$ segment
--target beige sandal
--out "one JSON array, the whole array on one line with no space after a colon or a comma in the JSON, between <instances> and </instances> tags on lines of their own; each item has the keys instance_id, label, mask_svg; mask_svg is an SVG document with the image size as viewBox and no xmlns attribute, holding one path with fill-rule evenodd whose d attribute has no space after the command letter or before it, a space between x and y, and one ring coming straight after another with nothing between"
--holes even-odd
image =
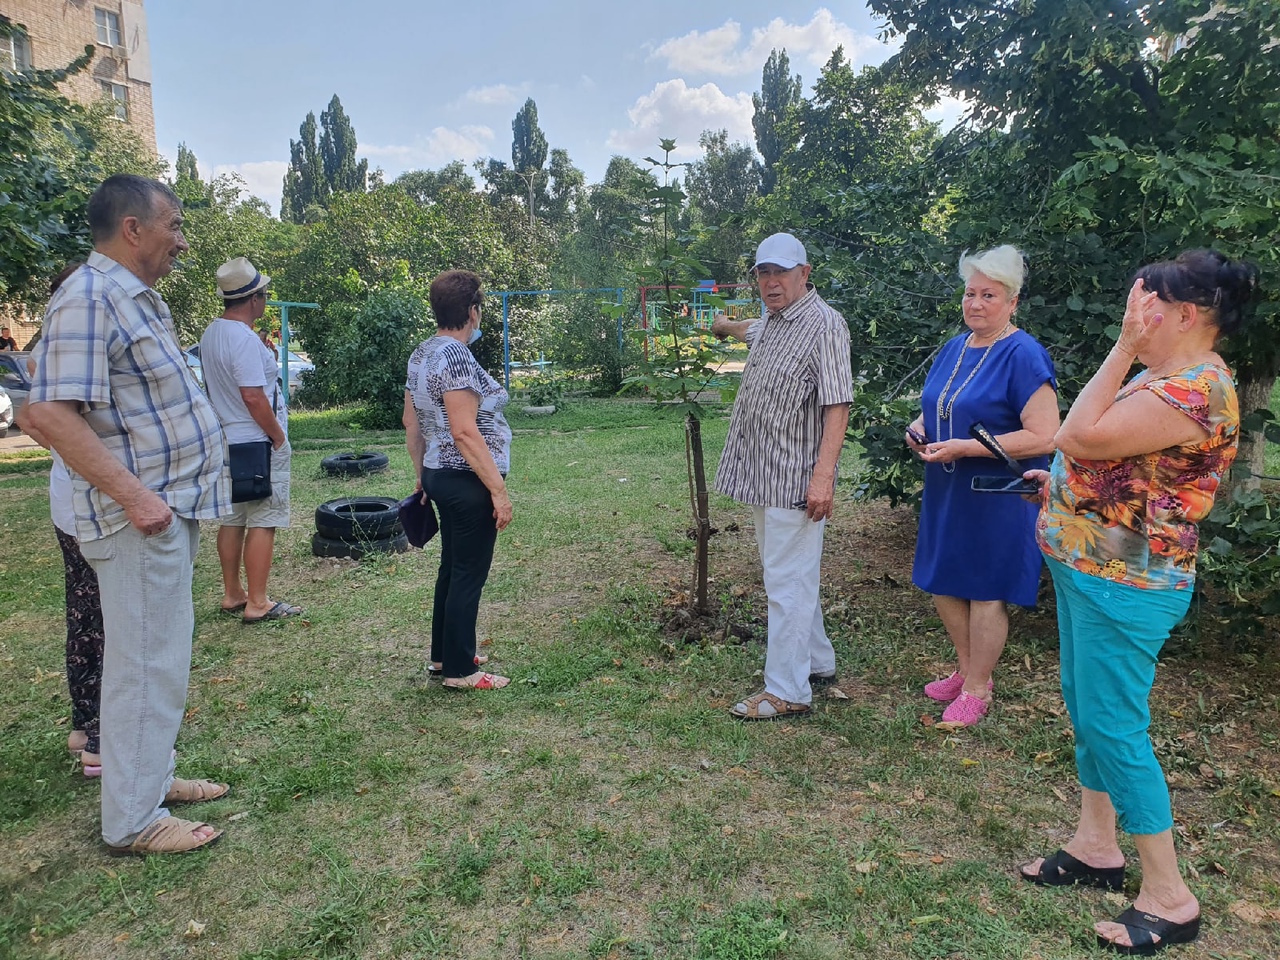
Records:
<instances>
[{"instance_id":1,"label":"beige sandal","mask_svg":"<svg viewBox=\"0 0 1280 960\"><path fill-rule=\"evenodd\" d=\"M132 843L126 846L108 846L108 853L113 856L144 856L154 854L187 853L204 848L214 843L223 835L223 831L217 829L212 836L199 840L193 835L197 829L212 826L206 823L185 820L170 816L158 819L140 833Z\"/></svg>"},{"instance_id":2,"label":"beige sandal","mask_svg":"<svg viewBox=\"0 0 1280 960\"><path fill-rule=\"evenodd\" d=\"M206 779L196 780L190 780L175 778L163 802L167 804L179 804L205 802L218 799L229 793L230 789L229 785L214 782Z\"/></svg>"},{"instance_id":3,"label":"beige sandal","mask_svg":"<svg viewBox=\"0 0 1280 960\"><path fill-rule=\"evenodd\" d=\"M810 714L812 708L807 704L785 701L765 690L734 705L730 710L731 714L737 718L748 721L765 720L804 716Z\"/></svg>"}]
</instances>

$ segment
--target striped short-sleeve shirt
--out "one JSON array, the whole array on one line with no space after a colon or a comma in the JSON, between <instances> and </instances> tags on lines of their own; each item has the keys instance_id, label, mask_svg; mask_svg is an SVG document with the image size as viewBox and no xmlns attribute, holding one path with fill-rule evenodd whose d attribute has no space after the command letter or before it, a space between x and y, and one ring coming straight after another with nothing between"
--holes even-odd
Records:
<instances>
[{"instance_id":1,"label":"striped short-sleeve shirt","mask_svg":"<svg viewBox=\"0 0 1280 960\"><path fill-rule=\"evenodd\" d=\"M160 296L127 268L96 251L66 280L49 303L35 357L37 367L29 402L76 401L82 416L111 453L179 516L191 519L210 519L230 511L230 490L224 478L224 441L216 413L186 367L168 309ZM123 507L72 470L72 492L77 538L86 541L101 539L129 525Z\"/></svg>"},{"instance_id":2,"label":"striped short-sleeve shirt","mask_svg":"<svg viewBox=\"0 0 1280 960\"><path fill-rule=\"evenodd\" d=\"M791 508L805 498L822 441L822 407L852 402L852 383L849 329L843 317L811 289L800 300L778 313L768 313L750 328L747 337L750 351L733 409L729 431L716 476L715 490L752 506Z\"/></svg>"},{"instance_id":3,"label":"striped short-sleeve shirt","mask_svg":"<svg viewBox=\"0 0 1280 960\"><path fill-rule=\"evenodd\" d=\"M423 466L434 469L473 470L454 442L443 400L444 394L454 390L468 390L478 396L477 427L498 469L504 476L509 472L511 431L503 413L509 396L504 388L481 367L467 347L452 337L436 336L420 344L409 359L406 387L410 395L426 445Z\"/></svg>"}]
</instances>

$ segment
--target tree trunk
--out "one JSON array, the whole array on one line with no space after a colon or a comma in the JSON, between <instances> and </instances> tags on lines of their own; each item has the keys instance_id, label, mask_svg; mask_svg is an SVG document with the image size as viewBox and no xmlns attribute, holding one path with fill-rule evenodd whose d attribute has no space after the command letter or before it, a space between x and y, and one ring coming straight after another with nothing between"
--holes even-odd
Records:
<instances>
[{"instance_id":1,"label":"tree trunk","mask_svg":"<svg viewBox=\"0 0 1280 960\"><path fill-rule=\"evenodd\" d=\"M1274 374L1252 377L1242 373L1238 386L1239 411L1242 418L1246 418L1256 410L1269 410L1270 399L1276 378ZM1238 463L1248 466L1253 476L1240 482L1248 489L1256 488L1260 484L1259 477L1266 473L1265 464L1266 440L1262 431L1244 431L1241 436Z\"/></svg>"},{"instance_id":2,"label":"tree trunk","mask_svg":"<svg viewBox=\"0 0 1280 960\"><path fill-rule=\"evenodd\" d=\"M690 413L686 418L686 438L690 453L690 457L696 549L695 558L695 586L692 593L694 613L701 615L709 613L708 591L709 541L711 527L709 516L709 499L706 481L704 456L700 421Z\"/></svg>"}]
</instances>

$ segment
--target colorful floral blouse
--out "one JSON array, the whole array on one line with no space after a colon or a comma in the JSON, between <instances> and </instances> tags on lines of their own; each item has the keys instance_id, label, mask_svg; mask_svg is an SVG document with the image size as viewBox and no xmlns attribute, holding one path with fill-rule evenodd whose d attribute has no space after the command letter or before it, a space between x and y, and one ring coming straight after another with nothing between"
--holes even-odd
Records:
<instances>
[{"instance_id":1,"label":"colorful floral blouse","mask_svg":"<svg viewBox=\"0 0 1280 960\"><path fill-rule=\"evenodd\" d=\"M1210 435L1204 440L1119 460L1077 460L1059 452L1052 462L1045 502L1037 522L1037 537L1043 553L1083 572L1147 589L1188 589L1194 584L1199 522L1209 514L1222 476L1229 470L1237 452L1240 419L1235 385L1228 369L1206 362L1160 378L1147 379L1145 370L1120 390L1117 401L1146 389L1199 423Z\"/></svg>"}]
</instances>

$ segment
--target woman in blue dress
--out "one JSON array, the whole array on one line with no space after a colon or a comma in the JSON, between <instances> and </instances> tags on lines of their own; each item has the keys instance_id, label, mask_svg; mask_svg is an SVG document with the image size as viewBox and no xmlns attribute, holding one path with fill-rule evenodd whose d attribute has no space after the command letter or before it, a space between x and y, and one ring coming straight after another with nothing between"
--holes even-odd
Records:
<instances>
[{"instance_id":1,"label":"woman in blue dress","mask_svg":"<svg viewBox=\"0 0 1280 960\"><path fill-rule=\"evenodd\" d=\"M948 704L941 719L957 727L977 724L988 711L993 696L992 672L1006 642L1008 630L1007 603L1034 606L1042 561L1033 531L1038 507L1014 495L973 492L970 483L973 477L1007 472L968 431L976 421L984 424L1013 458L1023 461L1026 468L1043 468L1059 424L1054 366L1042 344L1015 325L1014 316L1025 273L1023 255L1011 245L960 258L959 271L964 281L963 316L968 331L945 344L927 375L922 395L922 414L912 423L905 441L927 464L912 582L930 594L956 651L957 666L950 676L926 685L925 693L933 699Z\"/></svg>"}]
</instances>

